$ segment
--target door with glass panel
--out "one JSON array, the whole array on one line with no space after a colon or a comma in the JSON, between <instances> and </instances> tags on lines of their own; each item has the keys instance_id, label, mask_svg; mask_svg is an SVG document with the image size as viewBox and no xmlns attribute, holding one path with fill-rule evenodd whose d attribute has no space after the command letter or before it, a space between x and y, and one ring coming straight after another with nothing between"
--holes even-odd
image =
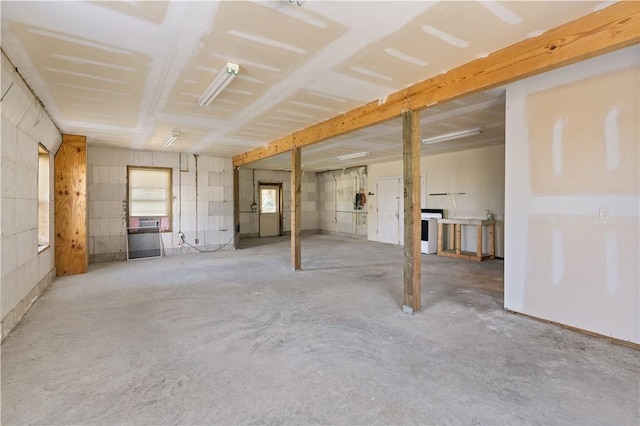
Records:
<instances>
[{"instance_id":1,"label":"door with glass panel","mask_svg":"<svg viewBox=\"0 0 640 426\"><path fill-rule=\"evenodd\" d=\"M259 207L259 233L260 237L276 236L280 235L280 213L280 185L274 185L260 184Z\"/></svg>"}]
</instances>

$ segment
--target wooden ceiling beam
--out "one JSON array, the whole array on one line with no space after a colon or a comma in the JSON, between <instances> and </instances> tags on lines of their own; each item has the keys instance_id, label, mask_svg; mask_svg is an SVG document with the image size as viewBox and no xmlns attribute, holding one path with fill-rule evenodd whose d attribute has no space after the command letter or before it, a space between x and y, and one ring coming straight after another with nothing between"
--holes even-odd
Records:
<instances>
[{"instance_id":1,"label":"wooden ceiling beam","mask_svg":"<svg viewBox=\"0 0 640 426\"><path fill-rule=\"evenodd\" d=\"M393 93L384 99L374 101L317 124L272 141L265 145L233 157L233 165L237 167L289 151L294 147L300 148L399 117L406 110L421 110L437 104L503 85L580 61L629 46L640 42L640 2L631 0L618 3L548 31L540 36L525 40L451 70Z\"/></svg>"}]
</instances>

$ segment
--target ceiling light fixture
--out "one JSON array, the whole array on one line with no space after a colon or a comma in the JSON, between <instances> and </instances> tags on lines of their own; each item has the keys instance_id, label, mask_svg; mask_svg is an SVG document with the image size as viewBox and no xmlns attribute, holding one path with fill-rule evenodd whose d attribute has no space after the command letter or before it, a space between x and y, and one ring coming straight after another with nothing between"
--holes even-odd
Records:
<instances>
[{"instance_id":1,"label":"ceiling light fixture","mask_svg":"<svg viewBox=\"0 0 640 426\"><path fill-rule=\"evenodd\" d=\"M197 102L200 107L207 107L220 93L239 73L239 66L240 65L228 62L216 75L213 80Z\"/></svg>"},{"instance_id":2,"label":"ceiling light fixture","mask_svg":"<svg viewBox=\"0 0 640 426\"><path fill-rule=\"evenodd\" d=\"M180 136L180 132L176 130L173 130L165 139L163 142L162 146L164 147L168 147L170 145Z\"/></svg>"},{"instance_id":3,"label":"ceiling light fixture","mask_svg":"<svg viewBox=\"0 0 640 426\"><path fill-rule=\"evenodd\" d=\"M441 135L429 138L423 139L422 143L426 145L430 144L434 144L455 139L461 138L477 134L482 134L484 131L484 127L469 129L465 130Z\"/></svg>"},{"instance_id":4,"label":"ceiling light fixture","mask_svg":"<svg viewBox=\"0 0 640 426\"><path fill-rule=\"evenodd\" d=\"M338 155L337 160L342 161L347 160L364 157L369 155L369 152L358 152L360 153L356 153L339 156Z\"/></svg>"}]
</instances>

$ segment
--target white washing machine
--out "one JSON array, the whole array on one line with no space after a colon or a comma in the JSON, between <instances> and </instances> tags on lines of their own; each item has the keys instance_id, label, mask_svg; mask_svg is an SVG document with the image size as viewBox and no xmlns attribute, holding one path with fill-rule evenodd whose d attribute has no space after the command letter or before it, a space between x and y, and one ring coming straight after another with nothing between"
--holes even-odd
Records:
<instances>
[{"instance_id":1,"label":"white washing machine","mask_svg":"<svg viewBox=\"0 0 640 426\"><path fill-rule=\"evenodd\" d=\"M443 209L421 209L421 252L427 254L433 254L437 253L437 230L438 232L437 219L443 218Z\"/></svg>"}]
</instances>

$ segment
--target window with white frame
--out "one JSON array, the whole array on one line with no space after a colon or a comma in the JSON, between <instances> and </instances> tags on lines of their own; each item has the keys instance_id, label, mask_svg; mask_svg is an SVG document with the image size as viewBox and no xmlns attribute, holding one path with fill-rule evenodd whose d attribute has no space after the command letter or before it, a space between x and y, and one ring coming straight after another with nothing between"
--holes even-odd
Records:
<instances>
[{"instance_id":1,"label":"window with white frame","mask_svg":"<svg viewBox=\"0 0 640 426\"><path fill-rule=\"evenodd\" d=\"M38 251L41 251L50 246L50 201L51 197L50 178L50 155L48 150L43 146L39 144L38 153Z\"/></svg>"},{"instance_id":2,"label":"window with white frame","mask_svg":"<svg viewBox=\"0 0 640 426\"><path fill-rule=\"evenodd\" d=\"M171 227L171 200L172 168L134 167L129 166L128 171L128 206L129 226L130 230L142 231L146 229L158 231L169 231Z\"/></svg>"}]
</instances>

